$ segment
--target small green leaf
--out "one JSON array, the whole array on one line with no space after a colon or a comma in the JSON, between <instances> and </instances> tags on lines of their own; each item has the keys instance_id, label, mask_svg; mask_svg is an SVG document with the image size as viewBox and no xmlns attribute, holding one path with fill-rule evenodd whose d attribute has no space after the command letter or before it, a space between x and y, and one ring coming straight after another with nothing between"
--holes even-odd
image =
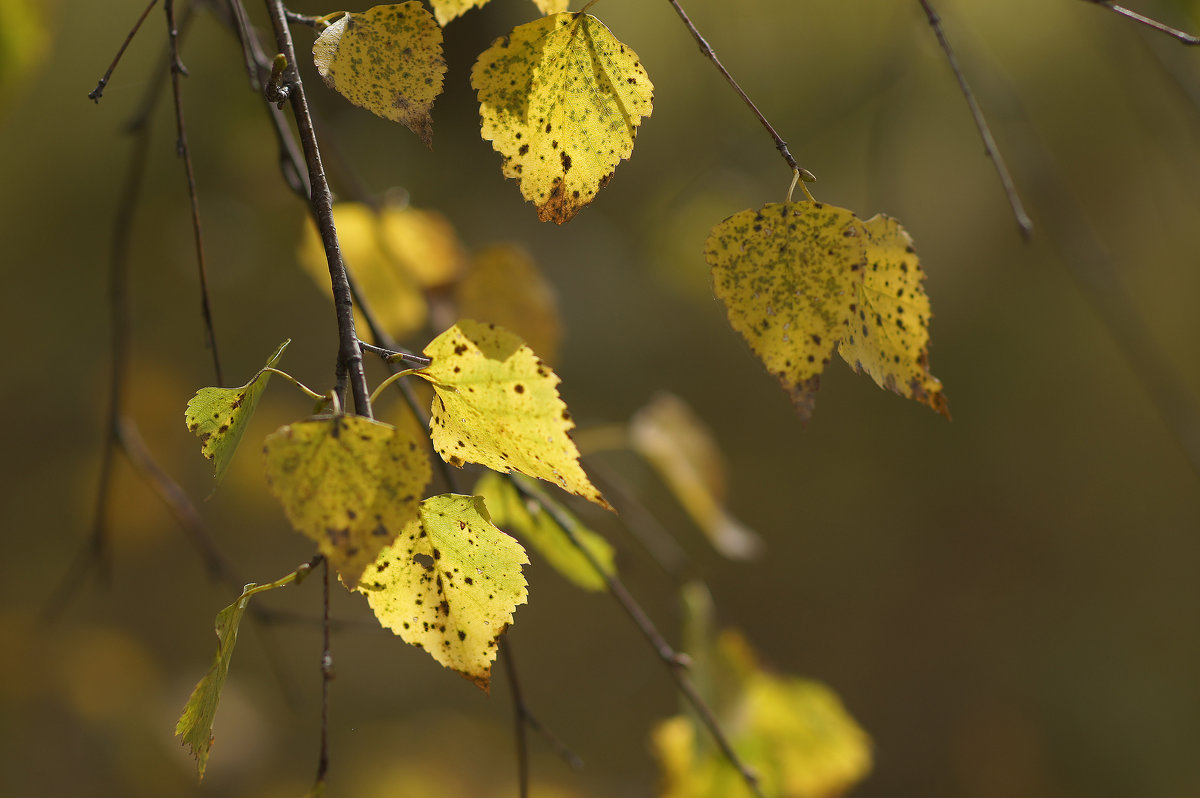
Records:
<instances>
[{"instance_id":1,"label":"small green leaf","mask_svg":"<svg viewBox=\"0 0 1200 798\"><path fill-rule=\"evenodd\" d=\"M606 589L606 580L572 542L565 531L548 512L535 502L524 500L510 479L493 472L486 472L475 484L475 493L483 498L495 525L506 530L537 550L555 570L568 580L584 590L601 591ZM602 537L577 522L574 527L576 537L608 575L616 575L615 549ZM574 516L563 508L558 508L574 520ZM512 479L526 479L518 475Z\"/></svg>"},{"instance_id":2,"label":"small green leaf","mask_svg":"<svg viewBox=\"0 0 1200 798\"><path fill-rule=\"evenodd\" d=\"M430 114L434 100L441 92L446 65L442 48L442 31L422 3L412 0L396 5L377 6L360 13L346 13L322 32L313 45L313 56L318 72L329 87L339 92L351 102L380 116L403 124L419 136L428 147L432 142L432 122Z\"/></svg>"},{"instance_id":3,"label":"small green leaf","mask_svg":"<svg viewBox=\"0 0 1200 798\"><path fill-rule=\"evenodd\" d=\"M419 499L432 474L426 450L410 435L390 425L357 416L317 417L282 427L266 439L268 485L296 529L315 541L348 587L353 590L364 570L416 515Z\"/></svg>"},{"instance_id":4,"label":"small green leaf","mask_svg":"<svg viewBox=\"0 0 1200 798\"><path fill-rule=\"evenodd\" d=\"M465 462L478 463L501 473L515 471L554 483L565 490L612 509L581 468L578 450L568 433L575 425L556 388L560 378L516 336L496 325L462 320L428 344L423 353L432 359L432 365L415 373L431 383L436 393L432 404L431 435L436 450L445 461L460 468Z\"/></svg>"},{"instance_id":5,"label":"small green leaf","mask_svg":"<svg viewBox=\"0 0 1200 798\"><path fill-rule=\"evenodd\" d=\"M522 546L492 524L482 498L476 496L440 495L421 501L418 517L410 522L393 544L383 550L357 587L366 597L379 622L411 644L426 650L433 658L487 690L500 636L512 622L515 608L526 601L527 589L521 566L529 562Z\"/></svg>"},{"instance_id":6,"label":"small green leaf","mask_svg":"<svg viewBox=\"0 0 1200 798\"><path fill-rule=\"evenodd\" d=\"M250 382L239 388L206 387L197 392L187 405L185 420L188 428L201 440L203 456L214 463L216 481L220 482L233 456L260 397L270 379L271 373L261 370ZM283 342L267 360L266 367L274 368L291 339Z\"/></svg>"}]
</instances>

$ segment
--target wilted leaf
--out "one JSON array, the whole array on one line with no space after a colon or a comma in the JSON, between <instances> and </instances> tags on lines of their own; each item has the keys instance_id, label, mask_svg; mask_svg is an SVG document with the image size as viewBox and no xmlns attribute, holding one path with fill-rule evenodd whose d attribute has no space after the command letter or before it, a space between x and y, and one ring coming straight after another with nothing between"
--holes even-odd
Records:
<instances>
[{"instance_id":1,"label":"wilted leaf","mask_svg":"<svg viewBox=\"0 0 1200 798\"><path fill-rule=\"evenodd\" d=\"M250 599L244 593L234 603L224 609L216 616L215 627L218 643L217 653L209 670L194 689L177 724L175 732L190 749L197 762L199 779L203 778L213 740L212 729L213 721L238 635L238 628ZM255 586L252 582L244 590L249 590Z\"/></svg>"},{"instance_id":2,"label":"wilted leaf","mask_svg":"<svg viewBox=\"0 0 1200 798\"><path fill-rule=\"evenodd\" d=\"M542 276L527 252L518 246L501 244L488 247L477 253L466 276L458 284L456 298L460 317L469 318L496 324L521 336L531 348L550 363L555 362L562 329L553 288Z\"/></svg>"},{"instance_id":3,"label":"wilted leaf","mask_svg":"<svg viewBox=\"0 0 1200 798\"><path fill-rule=\"evenodd\" d=\"M353 103L387 119L402 123L419 136L428 147L432 141L432 122L430 113L434 100L441 92L446 65L442 49L442 32L421 2L411 1L395 5L376 6L362 13L346 13L322 32L313 45L313 56L318 72L328 85Z\"/></svg>"},{"instance_id":4,"label":"wilted leaf","mask_svg":"<svg viewBox=\"0 0 1200 798\"><path fill-rule=\"evenodd\" d=\"M867 372L879 386L926 405L949 418L947 402L940 381L929 373L927 348L929 339L930 302L922 285L924 275L908 234L897 220L878 214L864 223L867 263L863 282L858 289L858 318L852 321L839 346L839 353L856 372Z\"/></svg>"},{"instance_id":5,"label":"wilted leaf","mask_svg":"<svg viewBox=\"0 0 1200 798\"><path fill-rule=\"evenodd\" d=\"M439 495L420 503L419 516L409 523L394 543L382 551L357 588L365 594L379 622L409 643L425 649L436 661L460 673L487 691L499 638L513 619L515 608L526 601L527 589L521 566L529 561L519 543L491 524L483 499L475 496Z\"/></svg>"},{"instance_id":6,"label":"wilted leaf","mask_svg":"<svg viewBox=\"0 0 1200 798\"><path fill-rule=\"evenodd\" d=\"M501 473L516 471L557 484L565 490L611 509L579 465L579 453L568 433L575 425L556 388L560 378L518 337L498 326L462 319L427 346L423 353L433 359L430 366L415 373L431 383L436 393L432 405L431 436L436 450L448 463L460 467L466 462L478 463Z\"/></svg>"},{"instance_id":7,"label":"wilted leaf","mask_svg":"<svg viewBox=\"0 0 1200 798\"><path fill-rule=\"evenodd\" d=\"M537 549L550 565L564 577L582 589L601 592L607 586L604 578L572 542L562 527L538 503L526 500L508 478L489 470L475 484L475 494L483 498L491 516L492 523ZM615 553L612 547L603 537L576 522L574 528L576 538L609 575L616 575ZM563 508L558 508L574 520L570 513Z\"/></svg>"},{"instance_id":8,"label":"wilted leaf","mask_svg":"<svg viewBox=\"0 0 1200 798\"><path fill-rule=\"evenodd\" d=\"M733 518L724 508L726 483L723 459L709 431L684 402L673 394L659 393L630 420L630 439L632 447L652 465L685 509L719 552L730 558L747 559L761 552L762 542L758 535Z\"/></svg>"},{"instance_id":9,"label":"wilted leaf","mask_svg":"<svg viewBox=\"0 0 1200 798\"><path fill-rule=\"evenodd\" d=\"M472 71L472 85L479 95L483 138L502 154L504 175L519 179L523 197L537 205L539 220L562 223L573 217L608 182L620 160L630 157L640 120L652 112L652 86L635 53L618 41L600 21L589 15L558 13L517 27L482 53Z\"/></svg>"},{"instance_id":10,"label":"wilted leaf","mask_svg":"<svg viewBox=\"0 0 1200 798\"><path fill-rule=\"evenodd\" d=\"M417 276L406 268L406 264L388 243L390 235L385 233L386 222L370 207L361 203L343 202L334 205L334 217L343 258L380 325L393 337L403 338L424 327L428 313L428 307ZM298 254L300 263L323 293L332 300L331 282L323 243L315 226L309 221ZM356 308L356 329L369 329Z\"/></svg>"},{"instance_id":11,"label":"wilted leaf","mask_svg":"<svg viewBox=\"0 0 1200 798\"><path fill-rule=\"evenodd\" d=\"M271 373L261 370L250 382L239 388L206 387L197 392L188 403L185 413L186 426L201 440L203 456L214 463L216 481L221 480L243 435L248 422L262 393L270 380ZM290 339L281 344L265 363L267 367L274 368Z\"/></svg>"},{"instance_id":12,"label":"wilted leaf","mask_svg":"<svg viewBox=\"0 0 1200 798\"><path fill-rule=\"evenodd\" d=\"M356 416L330 416L313 418L280 428L266 439L267 477L271 492L279 499L293 527L315 541L349 588L354 588L364 570L416 515L419 499L432 474L428 456L415 439L389 425Z\"/></svg>"}]
</instances>

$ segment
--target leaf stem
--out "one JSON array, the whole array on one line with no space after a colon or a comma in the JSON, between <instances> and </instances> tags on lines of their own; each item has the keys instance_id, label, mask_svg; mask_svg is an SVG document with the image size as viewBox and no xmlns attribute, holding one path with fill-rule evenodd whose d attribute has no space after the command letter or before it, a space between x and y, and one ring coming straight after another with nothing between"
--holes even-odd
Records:
<instances>
[{"instance_id":1,"label":"leaf stem","mask_svg":"<svg viewBox=\"0 0 1200 798\"><path fill-rule=\"evenodd\" d=\"M158 0L151 0L132 27L109 66L93 90L89 92L88 96L93 102L98 103L111 76L127 48Z\"/></svg>"},{"instance_id":2,"label":"leaf stem","mask_svg":"<svg viewBox=\"0 0 1200 798\"><path fill-rule=\"evenodd\" d=\"M1167 35L1188 46L1200 45L1200 37L1196 36L1114 3L1109 0L1083 0L1091 4L1100 6L1140 24Z\"/></svg>"},{"instance_id":3,"label":"leaf stem","mask_svg":"<svg viewBox=\"0 0 1200 798\"><path fill-rule=\"evenodd\" d=\"M308 396L317 401L322 401L328 398L326 395L319 394L308 387L291 375L284 371L271 367L263 367L259 373L260 375L266 373L274 374L286 379Z\"/></svg>"},{"instance_id":4,"label":"leaf stem","mask_svg":"<svg viewBox=\"0 0 1200 798\"><path fill-rule=\"evenodd\" d=\"M391 349L366 343L360 339L359 344L363 350L380 356L387 363L405 362L420 368L426 368L432 364L432 359L426 356L412 353L402 349Z\"/></svg>"},{"instance_id":5,"label":"leaf stem","mask_svg":"<svg viewBox=\"0 0 1200 798\"><path fill-rule=\"evenodd\" d=\"M721 73L729 84L745 103L773 139L776 147L789 166L804 182L815 182L816 178L812 173L800 166L790 152L787 144L721 62L711 47L688 16L677 0L668 0L696 41L703 55L707 57Z\"/></svg>"},{"instance_id":6,"label":"leaf stem","mask_svg":"<svg viewBox=\"0 0 1200 798\"><path fill-rule=\"evenodd\" d=\"M401 378L413 374L415 370L411 369L407 369L402 371L392 373L390 376L380 383L370 397L371 402L375 403L383 391Z\"/></svg>"}]
</instances>

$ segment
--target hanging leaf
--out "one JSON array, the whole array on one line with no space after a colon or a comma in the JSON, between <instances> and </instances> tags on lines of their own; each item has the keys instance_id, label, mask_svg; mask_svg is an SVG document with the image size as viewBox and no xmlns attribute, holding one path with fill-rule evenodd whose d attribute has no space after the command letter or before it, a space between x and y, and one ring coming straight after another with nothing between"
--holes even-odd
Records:
<instances>
[{"instance_id":1,"label":"hanging leaf","mask_svg":"<svg viewBox=\"0 0 1200 798\"><path fill-rule=\"evenodd\" d=\"M726 480L723 458L710 432L685 403L675 395L663 392L658 394L631 419L629 430L631 446L651 464L704 534L721 554L732 559L750 559L762 550L762 539L730 515L725 508Z\"/></svg>"},{"instance_id":2,"label":"hanging leaf","mask_svg":"<svg viewBox=\"0 0 1200 798\"><path fill-rule=\"evenodd\" d=\"M535 4L544 15L565 12L569 5L569 0L533 0Z\"/></svg>"},{"instance_id":3,"label":"hanging leaf","mask_svg":"<svg viewBox=\"0 0 1200 798\"><path fill-rule=\"evenodd\" d=\"M466 275L459 283L456 290L456 300L460 317L494 323L517 334L549 363L554 363L562 336L562 326L553 289L543 277L527 252L516 245L501 244L487 247L476 254Z\"/></svg>"},{"instance_id":4,"label":"hanging leaf","mask_svg":"<svg viewBox=\"0 0 1200 798\"><path fill-rule=\"evenodd\" d=\"M246 586L241 596L216 616L215 629L218 640L217 653L209 670L194 689L177 724L175 732L189 748L196 759L199 779L203 779L213 740L212 727L221 692L229 669L231 657L237 641L238 628L250 599L245 593L256 586L252 583Z\"/></svg>"},{"instance_id":5,"label":"hanging leaf","mask_svg":"<svg viewBox=\"0 0 1200 798\"><path fill-rule=\"evenodd\" d=\"M412 277L419 286L426 289L444 286L455 281L466 268L468 257L453 227L443 214L436 211L414 208L409 206L387 205L378 213L378 232L383 250L401 270Z\"/></svg>"},{"instance_id":6,"label":"hanging leaf","mask_svg":"<svg viewBox=\"0 0 1200 798\"><path fill-rule=\"evenodd\" d=\"M185 425L201 440L203 456L214 463L216 481L220 482L233 456L260 397L269 382L271 373L261 369L250 382L239 388L206 387L197 392L188 403L185 413ZM266 367L274 368L291 339L283 342L267 360Z\"/></svg>"},{"instance_id":7,"label":"hanging leaf","mask_svg":"<svg viewBox=\"0 0 1200 798\"><path fill-rule=\"evenodd\" d=\"M593 199L610 178L619 162L631 155L637 128L652 109L652 85L634 52L619 42L597 18L581 13L559 13L517 27L482 53L472 71L471 80L481 103L482 134L503 157L503 174L519 180L523 197L537 205L539 220L565 223Z\"/></svg>"},{"instance_id":8,"label":"hanging leaf","mask_svg":"<svg viewBox=\"0 0 1200 798\"><path fill-rule=\"evenodd\" d=\"M462 320L428 344L423 353L432 359L432 365L416 373L430 382L436 392L432 406L431 435L435 448L445 461L460 468L466 462L478 463L499 472L515 471L550 482L611 510L579 465L579 453L568 433L575 425L556 388L560 378L517 336L493 324Z\"/></svg>"},{"instance_id":9,"label":"hanging leaf","mask_svg":"<svg viewBox=\"0 0 1200 798\"><path fill-rule=\"evenodd\" d=\"M536 549L557 572L580 588L591 591L604 591L607 586L605 579L572 541L565 531L550 514L537 503L524 499L510 479L489 470L475 484L475 494L484 499L493 523ZM559 511L565 513L574 521L575 536L608 575L616 575L615 551L604 538L582 525L568 511L560 507ZM525 479L519 475L514 479Z\"/></svg>"},{"instance_id":10,"label":"hanging leaf","mask_svg":"<svg viewBox=\"0 0 1200 798\"><path fill-rule=\"evenodd\" d=\"M278 498L294 528L314 540L349 588L354 589L363 571L415 516L420 496L431 476L430 460L417 440L389 425L356 416L317 417L285 426L266 438L267 477L271 492Z\"/></svg>"},{"instance_id":11,"label":"hanging leaf","mask_svg":"<svg viewBox=\"0 0 1200 798\"><path fill-rule=\"evenodd\" d=\"M928 354L930 303L922 284L924 276L909 235L895 219L878 214L864 223L867 263L863 282L858 288L858 318L852 320L839 345L839 354L857 372L865 372L881 387L926 405L949 418L948 406L940 381L929 372Z\"/></svg>"},{"instance_id":12,"label":"hanging leaf","mask_svg":"<svg viewBox=\"0 0 1200 798\"><path fill-rule=\"evenodd\" d=\"M411 0L397 5L376 6L362 13L346 13L322 32L313 45L313 57L318 72L329 87L339 92L351 102L384 118L404 124L428 146L432 146L432 122L430 114L434 100L441 92L446 68L442 47L442 31L421 2Z\"/></svg>"},{"instance_id":13,"label":"hanging leaf","mask_svg":"<svg viewBox=\"0 0 1200 798\"><path fill-rule=\"evenodd\" d=\"M491 666L496 657L499 637L512 622L515 608L526 601L528 588L520 566L529 563L523 547L492 524L482 498L475 496L444 495L429 498L420 503L418 517L411 521L392 545L383 550L358 585L381 624L409 643L426 650L437 662L457 671L486 691L489 687Z\"/></svg>"},{"instance_id":14,"label":"hanging leaf","mask_svg":"<svg viewBox=\"0 0 1200 798\"><path fill-rule=\"evenodd\" d=\"M440 25L444 26L450 21L460 16L470 9L485 6L489 0L429 0ZM565 11L570 0L532 0L543 14Z\"/></svg>"}]
</instances>

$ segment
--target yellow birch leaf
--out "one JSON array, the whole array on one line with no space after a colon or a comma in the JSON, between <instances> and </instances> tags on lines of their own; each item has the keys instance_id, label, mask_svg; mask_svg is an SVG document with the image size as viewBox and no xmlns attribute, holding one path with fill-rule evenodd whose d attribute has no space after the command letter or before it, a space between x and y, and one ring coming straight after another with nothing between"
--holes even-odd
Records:
<instances>
[{"instance_id":1,"label":"yellow birch leaf","mask_svg":"<svg viewBox=\"0 0 1200 798\"><path fill-rule=\"evenodd\" d=\"M723 458L710 432L679 397L664 392L658 394L632 417L629 428L631 444L654 468L701 530L719 552L732 559L749 559L761 552L762 538L730 515L725 508L726 480Z\"/></svg>"},{"instance_id":2,"label":"yellow birch leaf","mask_svg":"<svg viewBox=\"0 0 1200 798\"><path fill-rule=\"evenodd\" d=\"M559 13L519 26L487 48L473 67L471 81L479 96L483 135L503 157L503 174L519 180L523 196L537 206L539 220L562 223L572 218L608 182L619 162L631 155L637 128L652 109L652 85L634 52L618 41L598 19L583 13Z\"/></svg>"},{"instance_id":3,"label":"yellow birch leaf","mask_svg":"<svg viewBox=\"0 0 1200 798\"><path fill-rule=\"evenodd\" d=\"M478 463L501 473L515 471L549 482L611 510L607 502L589 480L579 462L579 453L568 433L575 425L557 390L558 376L517 336L493 324L462 320L428 344L423 353L433 360L430 366L415 373L431 383L436 394L432 403L431 438L441 458L459 468L466 462Z\"/></svg>"},{"instance_id":4,"label":"yellow birch leaf","mask_svg":"<svg viewBox=\"0 0 1200 798\"><path fill-rule=\"evenodd\" d=\"M364 594L380 623L409 643L427 651L437 661L487 690L500 636L512 622L515 608L526 601L527 589L521 566L529 562L521 545L492 524L483 500L478 496L442 495L423 500L418 514L367 571L357 589Z\"/></svg>"},{"instance_id":5,"label":"yellow birch leaf","mask_svg":"<svg viewBox=\"0 0 1200 798\"><path fill-rule=\"evenodd\" d=\"M562 526L536 502L525 500L508 478L489 470L476 482L474 493L484 499L494 524L534 547L559 574L580 588L590 591L604 591L607 586L605 579L571 540ZM604 538L576 521L574 528L576 537L608 575L616 574L614 549ZM564 507L560 511L575 519Z\"/></svg>"},{"instance_id":6,"label":"yellow birch leaf","mask_svg":"<svg viewBox=\"0 0 1200 798\"><path fill-rule=\"evenodd\" d=\"M569 5L569 0L533 0L535 4L544 15L548 15L558 13L565 12Z\"/></svg>"},{"instance_id":7,"label":"yellow birch leaf","mask_svg":"<svg viewBox=\"0 0 1200 798\"><path fill-rule=\"evenodd\" d=\"M381 326L393 337L404 338L423 327L428 315L428 305L416 277L408 271L387 242L389 236L382 231L385 224L374 210L365 204L348 202L334 204L334 218L344 261ZM325 251L317 227L309 220L300 243L298 258L301 266L324 294L332 300L332 288ZM356 329L369 329L355 307Z\"/></svg>"},{"instance_id":8,"label":"yellow birch leaf","mask_svg":"<svg viewBox=\"0 0 1200 798\"><path fill-rule=\"evenodd\" d=\"M446 65L442 48L442 31L421 2L411 0L400 4L376 6L362 13L346 13L322 32L313 45L313 57L318 72L329 87L339 92L351 102L380 116L406 125L430 148L432 143L432 122L430 114L434 100L441 92Z\"/></svg>"},{"instance_id":9,"label":"yellow birch leaf","mask_svg":"<svg viewBox=\"0 0 1200 798\"><path fill-rule=\"evenodd\" d=\"M270 379L271 373L260 370L250 382L239 388L206 387L197 392L188 403L185 413L185 424L201 440L203 456L214 463L216 481L221 480L233 456L260 397ZM265 363L267 367L274 368L291 339L281 344Z\"/></svg>"},{"instance_id":10,"label":"yellow birch leaf","mask_svg":"<svg viewBox=\"0 0 1200 798\"><path fill-rule=\"evenodd\" d=\"M416 514L421 493L432 475L428 456L417 440L389 425L354 415L316 417L282 427L267 438L265 446L268 484L295 529L314 540L349 588L354 588L365 570Z\"/></svg>"},{"instance_id":11,"label":"yellow birch leaf","mask_svg":"<svg viewBox=\"0 0 1200 798\"><path fill-rule=\"evenodd\" d=\"M767 205L757 211L745 209L715 226L706 243L705 256L712 269L715 294L724 302L731 325L745 338L755 353L789 393L800 418L805 422L810 418L821 373L830 360L844 331L857 315L858 287L862 282L866 256L862 223L848 210L819 203L801 202Z\"/></svg>"},{"instance_id":12,"label":"yellow birch leaf","mask_svg":"<svg viewBox=\"0 0 1200 798\"><path fill-rule=\"evenodd\" d=\"M177 724L175 732L190 749L197 762L199 780L203 778L213 741L212 727L221 692L229 669L231 657L237 641L239 625L251 598L243 595L216 616L215 629L218 640L218 649L209 670L194 689ZM252 582L244 590L249 590L255 586Z\"/></svg>"},{"instance_id":13,"label":"yellow birch leaf","mask_svg":"<svg viewBox=\"0 0 1200 798\"><path fill-rule=\"evenodd\" d=\"M878 214L863 224L866 235L867 264L863 282L858 288L858 317L852 320L839 346L839 354L857 372L866 372L881 387L926 405L949 419L948 405L941 382L928 371L929 322L932 308L922 285L924 276L910 237L897 220Z\"/></svg>"},{"instance_id":14,"label":"yellow birch leaf","mask_svg":"<svg viewBox=\"0 0 1200 798\"><path fill-rule=\"evenodd\" d=\"M476 254L466 275L459 283L455 292L459 316L497 324L516 333L548 362L554 363L562 336L562 327L553 288L543 277L527 252L516 245L499 244L485 248Z\"/></svg>"},{"instance_id":15,"label":"yellow birch leaf","mask_svg":"<svg viewBox=\"0 0 1200 798\"><path fill-rule=\"evenodd\" d=\"M454 282L465 268L468 258L452 225L442 214L435 211L407 207L387 206L378 214L378 234L383 248L387 255L422 288L435 288Z\"/></svg>"},{"instance_id":16,"label":"yellow birch leaf","mask_svg":"<svg viewBox=\"0 0 1200 798\"><path fill-rule=\"evenodd\" d=\"M482 7L490 0L430 0L435 15L439 24L443 26L472 8Z\"/></svg>"}]
</instances>

